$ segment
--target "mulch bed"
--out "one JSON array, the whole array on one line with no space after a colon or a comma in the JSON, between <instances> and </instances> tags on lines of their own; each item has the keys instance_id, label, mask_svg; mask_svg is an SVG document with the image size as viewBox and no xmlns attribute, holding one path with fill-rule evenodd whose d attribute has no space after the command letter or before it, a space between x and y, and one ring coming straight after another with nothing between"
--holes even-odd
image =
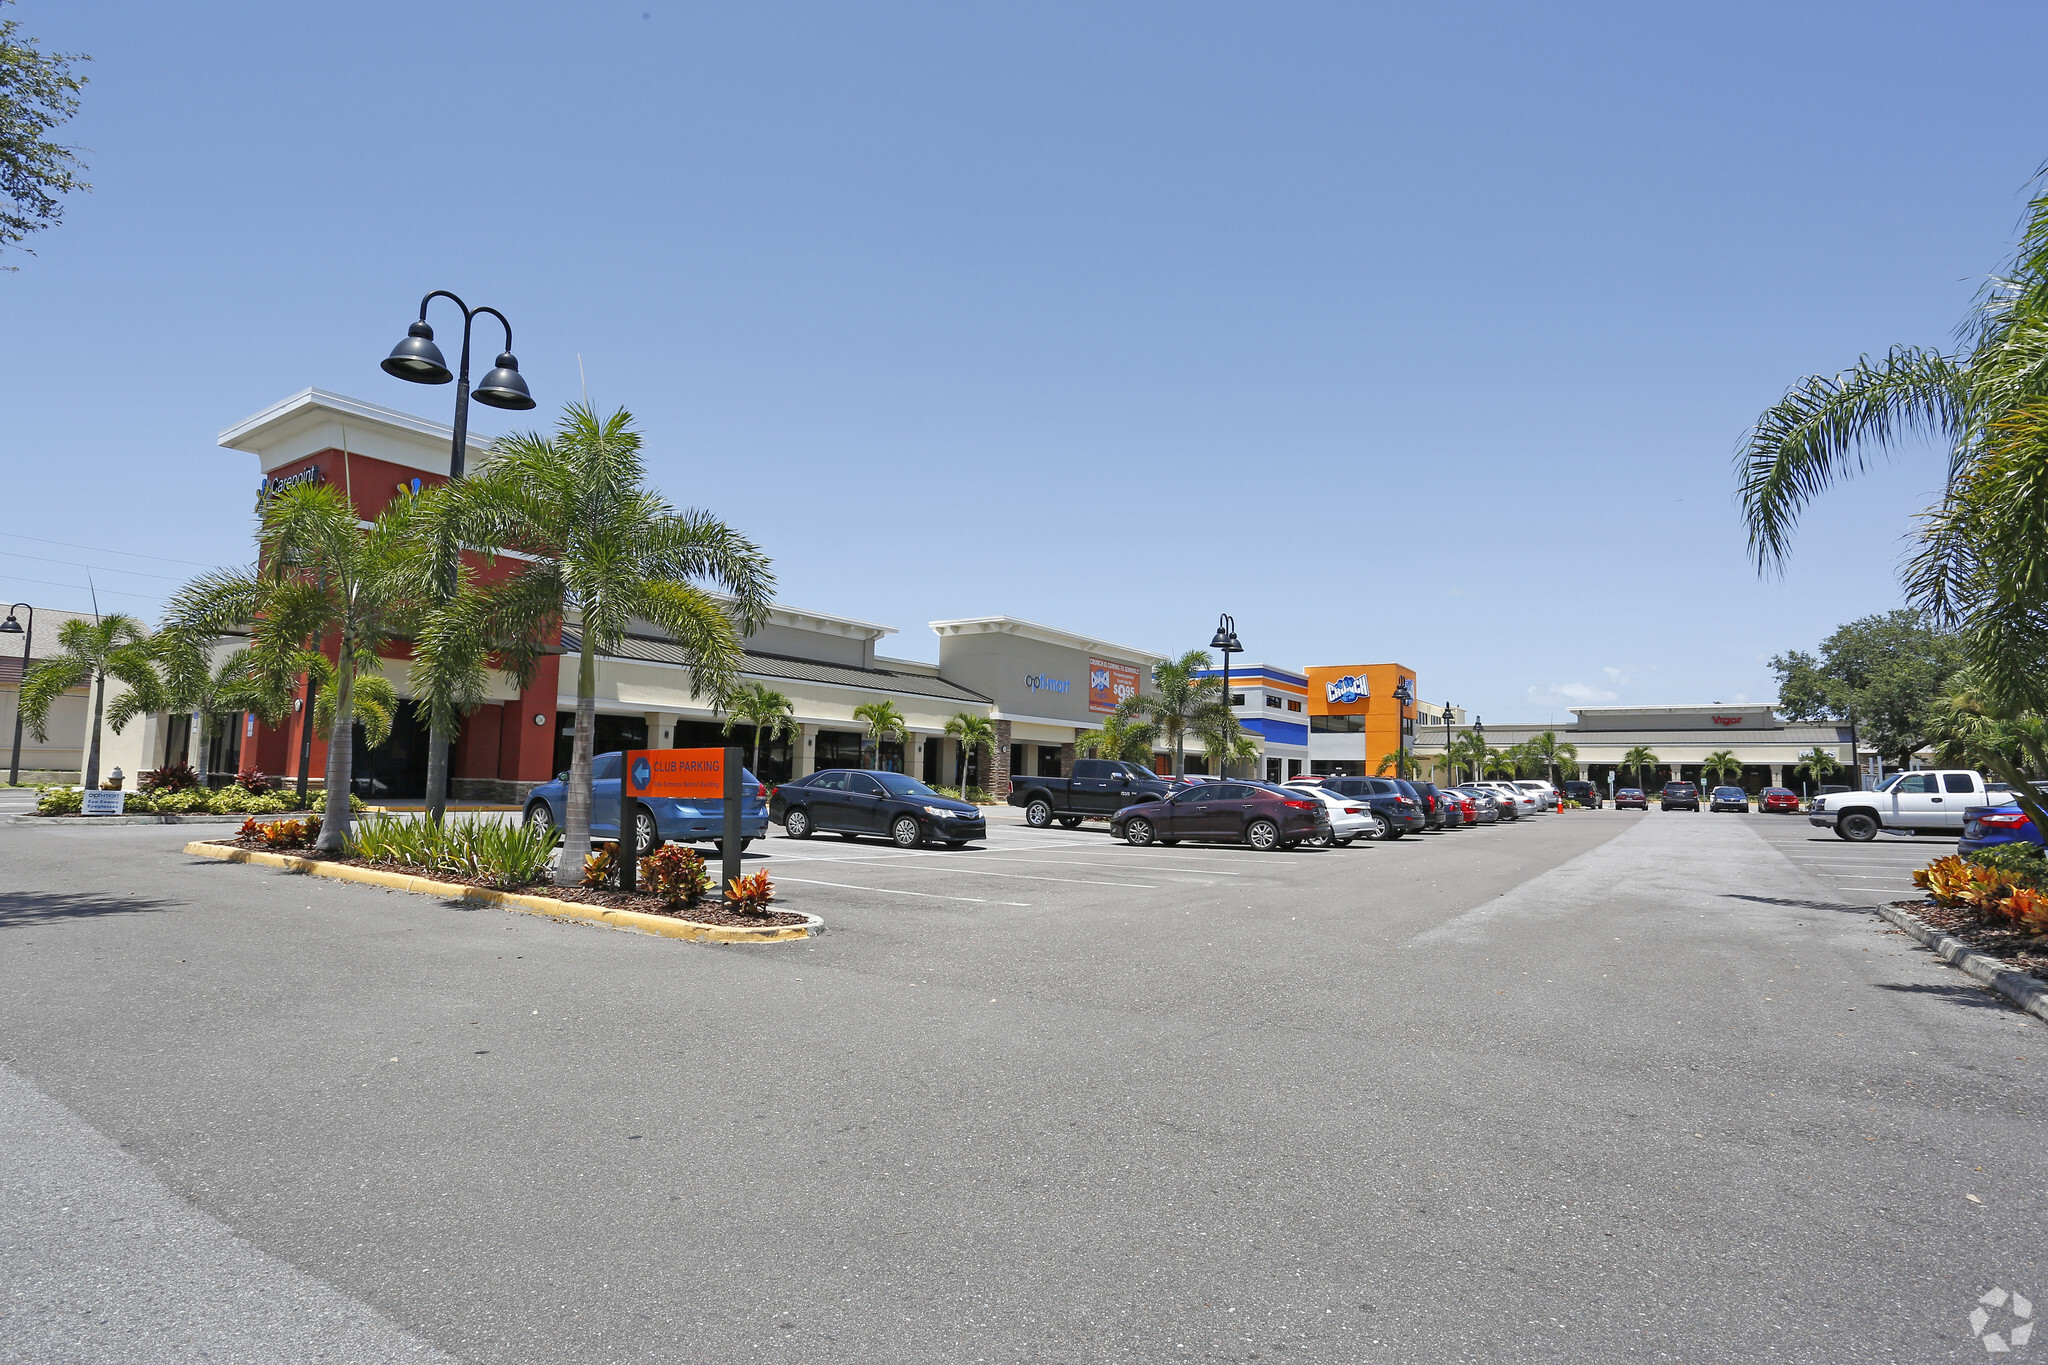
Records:
<instances>
[{"instance_id":1,"label":"mulch bed","mask_svg":"<svg viewBox=\"0 0 2048 1365\"><path fill-rule=\"evenodd\" d=\"M1970 906L1944 907L1929 900L1893 902L1893 907L1907 911L1931 926L1956 937L1972 948L2036 978L2048 983L2048 939L2039 938L2001 922L1989 922Z\"/></svg>"},{"instance_id":2,"label":"mulch bed","mask_svg":"<svg viewBox=\"0 0 2048 1365\"><path fill-rule=\"evenodd\" d=\"M543 883L516 888L497 887L487 878L464 876L448 869L430 871L408 865L377 863L358 858L341 858L322 854L309 846L275 848L259 838L233 838L208 841L220 845L342 865L422 876L441 882L534 895L575 903L661 916L721 927L756 928L804 924L807 917L792 912L771 910L763 914L735 914L718 901L709 898L692 907L672 906L647 893L625 893L613 888L564 887Z\"/></svg>"}]
</instances>

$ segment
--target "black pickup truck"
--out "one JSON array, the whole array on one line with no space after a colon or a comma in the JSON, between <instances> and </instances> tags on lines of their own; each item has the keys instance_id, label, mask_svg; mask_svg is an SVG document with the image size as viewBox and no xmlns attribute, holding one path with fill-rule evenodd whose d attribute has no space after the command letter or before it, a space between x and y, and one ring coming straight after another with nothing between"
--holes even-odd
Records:
<instances>
[{"instance_id":1,"label":"black pickup truck","mask_svg":"<svg viewBox=\"0 0 2048 1365\"><path fill-rule=\"evenodd\" d=\"M1007 804L1024 808L1027 825L1043 829L1057 821L1062 827L1075 828L1085 819L1107 819L1125 806L1160 799L1175 790L1172 780L1156 775L1136 763L1118 760L1078 759L1072 778L1016 777Z\"/></svg>"}]
</instances>

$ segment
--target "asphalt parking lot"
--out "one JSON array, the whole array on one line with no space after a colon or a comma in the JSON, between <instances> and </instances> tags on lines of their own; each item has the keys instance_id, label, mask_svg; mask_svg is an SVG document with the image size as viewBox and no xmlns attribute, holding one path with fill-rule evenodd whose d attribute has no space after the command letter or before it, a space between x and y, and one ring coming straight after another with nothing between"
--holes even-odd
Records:
<instances>
[{"instance_id":1,"label":"asphalt parking lot","mask_svg":"<svg viewBox=\"0 0 2048 1365\"><path fill-rule=\"evenodd\" d=\"M0 829L0 1360L918 1361L1965 1360L1983 1357L1968 1314L1995 1285L2045 1302L2042 1058L2034 1027L1785 854L1793 820L1600 811L1326 852L1123 848L1098 833L997 826L981 851L906 853L878 842L771 840L755 847L793 906L825 915L830 931L801 944L720 946L657 939L182 856L189 828Z\"/></svg>"}]
</instances>

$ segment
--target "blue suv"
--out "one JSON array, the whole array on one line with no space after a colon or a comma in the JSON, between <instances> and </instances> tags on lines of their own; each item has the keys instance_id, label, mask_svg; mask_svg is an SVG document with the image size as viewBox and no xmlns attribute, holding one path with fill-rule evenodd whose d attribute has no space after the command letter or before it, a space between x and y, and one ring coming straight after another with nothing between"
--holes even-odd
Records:
<instances>
[{"instance_id":1,"label":"blue suv","mask_svg":"<svg viewBox=\"0 0 2048 1365\"><path fill-rule=\"evenodd\" d=\"M723 799L682 800L650 797L636 802L633 820L636 856L647 857L665 842L710 842L723 852ZM616 751L593 756L593 801L590 823L592 839L617 840L622 754ZM527 824L561 827L566 816L567 772L530 792L524 817ZM751 772L742 770L741 850L767 834L768 812L760 784Z\"/></svg>"}]
</instances>

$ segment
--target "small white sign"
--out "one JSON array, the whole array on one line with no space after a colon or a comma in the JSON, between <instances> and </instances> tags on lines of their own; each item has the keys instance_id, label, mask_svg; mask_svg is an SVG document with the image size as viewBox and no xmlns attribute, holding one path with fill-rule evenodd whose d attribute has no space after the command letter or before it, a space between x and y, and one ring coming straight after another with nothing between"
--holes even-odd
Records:
<instances>
[{"instance_id":1,"label":"small white sign","mask_svg":"<svg viewBox=\"0 0 2048 1365\"><path fill-rule=\"evenodd\" d=\"M81 793L82 799L82 813L86 815L123 815L125 808L125 791L88 790Z\"/></svg>"}]
</instances>

